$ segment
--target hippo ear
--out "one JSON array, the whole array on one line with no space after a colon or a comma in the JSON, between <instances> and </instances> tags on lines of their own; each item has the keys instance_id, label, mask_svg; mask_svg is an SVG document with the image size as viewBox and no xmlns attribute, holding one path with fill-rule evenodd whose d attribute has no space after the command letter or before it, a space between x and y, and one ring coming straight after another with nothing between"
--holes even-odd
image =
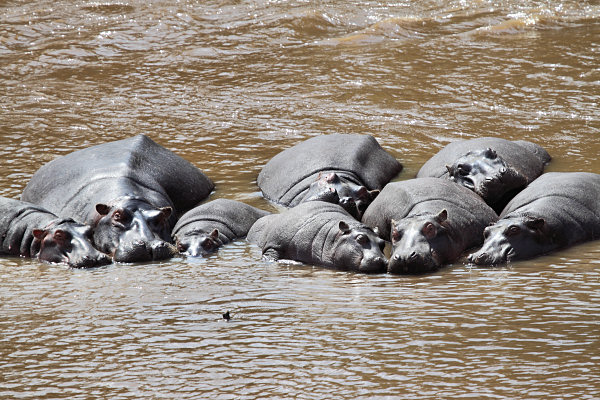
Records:
<instances>
[{"instance_id":1,"label":"hippo ear","mask_svg":"<svg viewBox=\"0 0 600 400\"><path fill-rule=\"evenodd\" d=\"M110 206L109 206L105 204L100 203L96 204L95 208L99 215L106 215L108 214L110 210Z\"/></svg>"},{"instance_id":2,"label":"hippo ear","mask_svg":"<svg viewBox=\"0 0 600 400\"><path fill-rule=\"evenodd\" d=\"M379 195L380 191L381 190L376 189L369 191L369 192L371 196L372 201L373 200Z\"/></svg>"},{"instance_id":3,"label":"hippo ear","mask_svg":"<svg viewBox=\"0 0 600 400\"><path fill-rule=\"evenodd\" d=\"M349 234L351 230L349 225L344 221L340 221L339 224L339 230L344 234Z\"/></svg>"},{"instance_id":4,"label":"hippo ear","mask_svg":"<svg viewBox=\"0 0 600 400\"><path fill-rule=\"evenodd\" d=\"M219 235L219 233L218 229L213 229L213 230L210 234L209 236L214 240L218 239Z\"/></svg>"},{"instance_id":5,"label":"hippo ear","mask_svg":"<svg viewBox=\"0 0 600 400\"><path fill-rule=\"evenodd\" d=\"M438 223L442 223L447 220L448 216L448 213L446 209L442 209L435 218Z\"/></svg>"},{"instance_id":6,"label":"hippo ear","mask_svg":"<svg viewBox=\"0 0 600 400\"><path fill-rule=\"evenodd\" d=\"M497 154L493 149L489 148L487 148L484 152L484 156L490 159L495 159L497 158Z\"/></svg>"},{"instance_id":7,"label":"hippo ear","mask_svg":"<svg viewBox=\"0 0 600 400\"><path fill-rule=\"evenodd\" d=\"M33 229L33 231L32 232L35 239L42 240L46 234L48 232L42 229Z\"/></svg>"},{"instance_id":8,"label":"hippo ear","mask_svg":"<svg viewBox=\"0 0 600 400\"><path fill-rule=\"evenodd\" d=\"M171 215L173 210L172 207L166 206L168 207L163 207L159 209L161 213L161 220L164 221L168 219Z\"/></svg>"},{"instance_id":9,"label":"hippo ear","mask_svg":"<svg viewBox=\"0 0 600 400\"><path fill-rule=\"evenodd\" d=\"M545 220L542 218L537 218L533 217L528 219L525 222L525 224L528 228L536 230L541 230L544 228L545 224Z\"/></svg>"}]
</instances>

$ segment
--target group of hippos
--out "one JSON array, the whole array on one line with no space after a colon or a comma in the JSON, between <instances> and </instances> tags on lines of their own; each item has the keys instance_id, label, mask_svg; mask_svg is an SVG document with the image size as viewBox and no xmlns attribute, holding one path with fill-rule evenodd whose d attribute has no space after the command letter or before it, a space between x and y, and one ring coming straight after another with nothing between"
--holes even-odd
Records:
<instances>
[{"instance_id":1,"label":"group of hippos","mask_svg":"<svg viewBox=\"0 0 600 400\"><path fill-rule=\"evenodd\" d=\"M489 137L451 142L423 165L415 178L391 182L402 171L402 164L379 145L371 135L333 134L313 137L280 152L263 167L256 181L265 198L281 207L284 211L271 213L235 200L219 199L206 202L215 185L199 168L143 135L86 148L58 158L42 166L27 184L19 200L0 197L0 254L22 256L82 268L118 262L140 262L170 258L178 254L201 257L236 239L244 237L260 247L265 260L287 259L337 269L369 273L427 273L458 260L469 249L481 248L467 257L472 264L489 265L529 258L600 237L600 175L586 172L543 173L551 157L541 146L527 141L513 141ZM389 260L383 252L388 242L392 242Z\"/></svg>"}]
</instances>

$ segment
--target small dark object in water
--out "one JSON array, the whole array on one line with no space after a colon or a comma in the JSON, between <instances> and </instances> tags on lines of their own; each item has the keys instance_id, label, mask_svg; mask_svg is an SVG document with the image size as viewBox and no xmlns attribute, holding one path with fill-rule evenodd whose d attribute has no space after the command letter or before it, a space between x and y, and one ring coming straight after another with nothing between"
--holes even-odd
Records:
<instances>
[{"instance_id":1,"label":"small dark object in water","mask_svg":"<svg viewBox=\"0 0 600 400\"><path fill-rule=\"evenodd\" d=\"M227 313L222 314L224 320L225 319L227 321L229 321L231 318L229 311L225 312Z\"/></svg>"}]
</instances>

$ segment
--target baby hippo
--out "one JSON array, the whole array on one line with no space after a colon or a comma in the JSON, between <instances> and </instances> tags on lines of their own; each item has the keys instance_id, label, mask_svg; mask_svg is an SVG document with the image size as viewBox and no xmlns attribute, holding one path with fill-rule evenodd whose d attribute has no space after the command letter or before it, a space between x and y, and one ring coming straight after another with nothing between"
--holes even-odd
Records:
<instances>
[{"instance_id":1,"label":"baby hippo","mask_svg":"<svg viewBox=\"0 0 600 400\"><path fill-rule=\"evenodd\" d=\"M505 208L496 224L484 229L485 240L481 249L469 256L469 261L483 265L491 265L530 258L579 243L600 238L600 175L586 172L562 173L544 173L515 197Z\"/></svg>"},{"instance_id":2,"label":"baby hippo","mask_svg":"<svg viewBox=\"0 0 600 400\"><path fill-rule=\"evenodd\" d=\"M216 251L223 245L235 239L246 236L251 226L260 218L270 213L240 202L226 199L217 199L196 207L184 214L175 225L172 235L179 252L193 257L203 256Z\"/></svg>"},{"instance_id":3,"label":"baby hippo","mask_svg":"<svg viewBox=\"0 0 600 400\"><path fill-rule=\"evenodd\" d=\"M369 204L373 201L380 191L376 189L372 190L368 190L365 186L357 184L345 178L341 177L336 172L332 172L324 175L319 174L318 179L311 184L305 196L302 201L312 201L319 200L341 205L347 211L356 219L360 219Z\"/></svg>"},{"instance_id":4,"label":"baby hippo","mask_svg":"<svg viewBox=\"0 0 600 400\"><path fill-rule=\"evenodd\" d=\"M513 196L525 187L542 173L545 165L550 161L550 157L546 151L538 145L527 141L511 141L499 138L486 137L450 143L425 163L419 171L416 177L436 177L447 178L473 191L483 198L498 214Z\"/></svg>"},{"instance_id":5,"label":"baby hippo","mask_svg":"<svg viewBox=\"0 0 600 400\"><path fill-rule=\"evenodd\" d=\"M363 215L363 222L369 226L376 227L385 239L390 238L392 242L393 252L388 265L388 273L425 273L434 271L446 264L454 262L467 249L480 245L483 240L483 229L497 220L497 215L482 199L471 191L446 179L432 178L420 178L388 184Z\"/></svg>"},{"instance_id":6,"label":"baby hippo","mask_svg":"<svg viewBox=\"0 0 600 400\"><path fill-rule=\"evenodd\" d=\"M247 239L260 247L264 258L270 260L288 259L335 269L369 273L385 272L387 262L383 253L385 243L372 229L357 221L339 205L320 201L310 201L299 205L280 214L273 214L260 218L249 231Z\"/></svg>"},{"instance_id":7,"label":"baby hippo","mask_svg":"<svg viewBox=\"0 0 600 400\"><path fill-rule=\"evenodd\" d=\"M21 201L0 197L0 254L30 257L47 262L65 264L77 268L83 268L99 266L108 264L112 261L107 255L100 252L93 247L90 240L92 234L90 226L80 224L70 219L63 219L40 207Z\"/></svg>"}]
</instances>

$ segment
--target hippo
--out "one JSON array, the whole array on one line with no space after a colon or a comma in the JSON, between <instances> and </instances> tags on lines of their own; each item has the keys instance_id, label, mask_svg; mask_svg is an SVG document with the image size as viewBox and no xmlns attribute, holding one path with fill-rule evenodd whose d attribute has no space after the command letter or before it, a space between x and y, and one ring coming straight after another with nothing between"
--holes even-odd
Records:
<instances>
[{"instance_id":1,"label":"hippo","mask_svg":"<svg viewBox=\"0 0 600 400\"><path fill-rule=\"evenodd\" d=\"M600 175L586 172L554 172L543 174L513 198L502 212L497 223L487 228L484 232L485 239L482 248L468 257L470 262L481 265L492 265L531 258L580 243L600 238Z\"/></svg>"},{"instance_id":2,"label":"hippo","mask_svg":"<svg viewBox=\"0 0 600 400\"><path fill-rule=\"evenodd\" d=\"M483 230L498 219L497 214L478 196L471 191L447 179L433 178L417 178L404 181L389 183L367 209L362 220L366 225L377 228L383 238L392 242L392 254L388 266L388 273L405 273L418 274L436 271L442 266L456 261L465 250L480 245L483 241Z\"/></svg>"},{"instance_id":3,"label":"hippo","mask_svg":"<svg viewBox=\"0 0 600 400\"><path fill-rule=\"evenodd\" d=\"M92 227L75 222L71 219L61 218L39 206L17 200L0 197L0 254L29 257L36 258L41 261L64 264L77 268L95 267L111 263L111 258L94 248L90 240Z\"/></svg>"},{"instance_id":4,"label":"hippo","mask_svg":"<svg viewBox=\"0 0 600 400\"><path fill-rule=\"evenodd\" d=\"M143 134L130 138L89 147L58 158L42 166L33 176L23 191L21 199L44 207L61 217L69 217L91 225L93 229L93 242L98 249L111 255L116 262L128 262L158 260L170 257L178 253L170 241L171 231L178 217L205 199L214 188L213 182L192 164L156 143Z\"/></svg>"},{"instance_id":5,"label":"hippo","mask_svg":"<svg viewBox=\"0 0 600 400\"><path fill-rule=\"evenodd\" d=\"M339 204L358 220L366 208L384 186L402 170L402 165L381 147L375 138L369 135L349 134L332 134L313 137L279 153L268 162L258 175L257 184L266 198L285 207L293 207L305 201L325 201Z\"/></svg>"},{"instance_id":6,"label":"hippo","mask_svg":"<svg viewBox=\"0 0 600 400\"><path fill-rule=\"evenodd\" d=\"M356 220L339 205L321 201L309 201L278 214L267 215L257 220L248 233L247 240L261 248L263 256L266 260L276 261L282 259L288 259L329 268L367 273L376 273L385 272L387 261L383 253L385 242L370 228Z\"/></svg>"},{"instance_id":7,"label":"hippo","mask_svg":"<svg viewBox=\"0 0 600 400\"><path fill-rule=\"evenodd\" d=\"M179 252L191 256L203 256L216 251L223 245L238 238L245 237L253 224L260 218L270 213L238 201L220 198L198 206L187 212L178 220L173 230L172 235Z\"/></svg>"},{"instance_id":8,"label":"hippo","mask_svg":"<svg viewBox=\"0 0 600 400\"><path fill-rule=\"evenodd\" d=\"M472 190L483 198L498 214L503 208L513 196L544 172L544 166L550 162L550 155L540 146L531 142L521 140L515 141L491 137L484 137L475 139L459 141L450 143L436 154L423 165L417 174L417 178L428 177L448 178Z\"/></svg>"}]
</instances>

